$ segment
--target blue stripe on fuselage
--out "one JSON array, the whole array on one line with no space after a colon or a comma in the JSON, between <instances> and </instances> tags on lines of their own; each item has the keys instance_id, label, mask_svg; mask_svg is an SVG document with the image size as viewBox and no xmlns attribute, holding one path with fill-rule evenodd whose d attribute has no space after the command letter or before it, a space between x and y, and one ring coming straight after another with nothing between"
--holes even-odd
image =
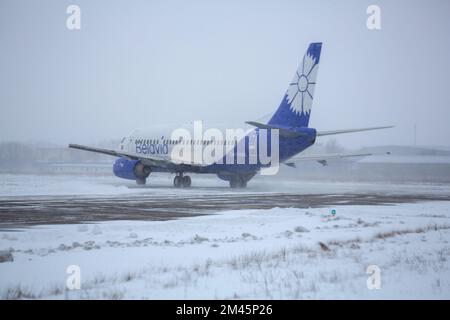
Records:
<instances>
[{"instance_id":1,"label":"blue stripe on fuselage","mask_svg":"<svg viewBox=\"0 0 450 320\"><path fill-rule=\"evenodd\" d=\"M296 137L291 137L291 138L280 136L279 139L279 161L280 163L299 153L314 144L316 137L316 130L312 128L298 128L297 131L303 135ZM258 158L257 164L249 164L249 158L248 137L251 133L244 138L246 142L245 149L245 164L225 164L226 155L223 159L223 164L217 163L200 168L200 173L215 173L223 171L242 172L256 172L263 166ZM270 131L268 134L268 154L271 155L270 136ZM236 145L232 151L233 157L235 160L237 156L237 148ZM252 131L257 133L259 139L259 129Z\"/></svg>"}]
</instances>

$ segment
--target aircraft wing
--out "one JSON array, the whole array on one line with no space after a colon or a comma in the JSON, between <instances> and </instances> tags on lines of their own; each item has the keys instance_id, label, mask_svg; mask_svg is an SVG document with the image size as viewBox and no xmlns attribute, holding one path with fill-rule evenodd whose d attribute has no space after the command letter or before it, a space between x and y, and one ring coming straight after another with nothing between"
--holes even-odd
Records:
<instances>
[{"instance_id":1,"label":"aircraft wing","mask_svg":"<svg viewBox=\"0 0 450 320\"><path fill-rule=\"evenodd\" d=\"M355 157L365 157L375 155L372 153L343 153L339 154L329 154L323 155L305 156L301 156L293 157L287 160L284 164L291 167L296 167L294 162L307 161L316 161L320 163L324 166L328 165L327 160L339 159ZM390 152L388 152L384 154L390 154Z\"/></svg>"},{"instance_id":2,"label":"aircraft wing","mask_svg":"<svg viewBox=\"0 0 450 320\"><path fill-rule=\"evenodd\" d=\"M176 169L182 167L185 169L193 169L201 167L201 164L188 163L180 161L170 161L161 157L153 155L151 157L141 156L125 152L108 149L98 148L86 146L75 144L69 144L69 148L72 148L92 152L114 156L127 158L133 160L140 160L144 165L161 167L169 169Z\"/></svg>"}]
</instances>

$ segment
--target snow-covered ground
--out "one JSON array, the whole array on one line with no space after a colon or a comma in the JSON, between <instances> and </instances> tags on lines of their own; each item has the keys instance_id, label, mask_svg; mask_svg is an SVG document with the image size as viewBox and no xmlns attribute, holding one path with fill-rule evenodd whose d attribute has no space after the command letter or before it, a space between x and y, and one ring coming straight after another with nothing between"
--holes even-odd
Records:
<instances>
[{"instance_id":1,"label":"snow-covered ground","mask_svg":"<svg viewBox=\"0 0 450 320\"><path fill-rule=\"evenodd\" d=\"M17 231L0 231L0 249L12 251L14 261L0 263L0 298L55 298L60 299L87 298L178 299L257 298L265 299L336 298L426 298L450 299L450 202L428 202L390 206L338 206L333 208L249 210L219 212L214 215L168 221L120 221L89 224L40 226ZM67 270L68 265L78 265L81 271L81 290L66 290ZM381 289L368 290L367 283L369 275L365 272L370 264L380 267ZM336 216L330 214L332 209L336 210Z\"/></svg>"},{"instance_id":2,"label":"snow-covered ground","mask_svg":"<svg viewBox=\"0 0 450 320\"><path fill-rule=\"evenodd\" d=\"M136 191L128 189L128 183L119 183L122 181L112 176L84 176L80 175L76 176L72 175L36 175L14 174L0 174L0 198L23 196L21 197L40 196L91 195L95 196L100 195L111 195L135 193Z\"/></svg>"},{"instance_id":3,"label":"snow-covered ground","mask_svg":"<svg viewBox=\"0 0 450 320\"><path fill-rule=\"evenodd\" d=\"M125 180L112 176L52 175L32 175L0 174L0 199L13 197L18 198L66 196L113 196L117 195L138 196L143 194L160 195L187 195L200 196L204 194L245 193L277 193L284 192L310 194L334 193L338 194L347 193L372 193L446 195L450 194L450 184L420 184L416 183L400 184L385 182L373 183L328 181L307 181L275 176L256 176L248 183L248 187L244 190L238 190L230 189L228 183L219 179L214 175L192 175L192 189L173 189L172 184L173 176L168 174L153 174L149 177L145 186L137 186L134 181Z\"/></svg>"}]
</instances>

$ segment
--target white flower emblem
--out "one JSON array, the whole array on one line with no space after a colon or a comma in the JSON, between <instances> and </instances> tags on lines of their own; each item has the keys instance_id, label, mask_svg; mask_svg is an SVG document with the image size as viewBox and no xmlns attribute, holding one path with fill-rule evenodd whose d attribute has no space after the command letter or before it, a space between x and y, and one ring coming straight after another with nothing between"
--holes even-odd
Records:
<instances>
[{"instance_id":1,"label":"white flower emblem","mask_svg":"<svg viewBox=\"0 0 450 320\"><path fill-rule=\"evenodd\" d=\"M303 59L303 63L302 64L297 71L293 79L288 88L287 93L288 102L290 105L291 110L298 114L305 114L310 112L312 105L315 83L317 74L318 64L316 64L313 56L306 54Z\"/></svg>"}]
</instances>

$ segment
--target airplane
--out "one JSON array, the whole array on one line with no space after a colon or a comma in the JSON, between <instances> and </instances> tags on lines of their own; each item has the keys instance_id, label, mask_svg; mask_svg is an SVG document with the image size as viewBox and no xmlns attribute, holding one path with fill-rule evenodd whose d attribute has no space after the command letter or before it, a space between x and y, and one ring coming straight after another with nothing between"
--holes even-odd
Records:
<instances>
[{"instance_id":1,"label":"airplane","mask_svg":"<svg viewBox=\"0 0 450 320\"><path fill-rule=\"evenodd\" d=\"M164 172L174 174L173 186L178 188L191 186L191 177L186 173L207 174L216 174L220 179L228 181L231 188L245 188L248 181L267 166L259 157L252 164L249 160L250 147L248 147L249 138L262 139L261 134L262 130L269 130L267 137L271 136L272 130L277 130L278 136L278 152L279 162L294 168L297 161L317 161L323 165L327 165L327 160L351 157L361 157L373 155L369 153L351 154L337 154L306 156L297 155L314 144L317 137L355 132L392 128L394 126L384 126L328 131L318 131L308 126L310 117L317 77L322 47L322 42L310 44L278 108L267 123L252 121L245 122L253 128L247 131L241 139L224 139L214 140L202 138L198 139L175 137L168 132L162 132L158 134L151 134L139 130L123 138L117 150L92 147L76 144L69 144L70 148L99 153L118 157L113 166L113 173L120 178L134 180L140 185L144 185L151 172ZM182 160L173 153L176 147L198 148L202 151L211 145L220 146L224 152L218 154L218 158L211 162ZM229 163L223 160L226 154L235 160L239 157L244 157L244 163ZM241 143L247 144L243 155L238 153L237 146Z\"/></svg>"}]
</instances>

